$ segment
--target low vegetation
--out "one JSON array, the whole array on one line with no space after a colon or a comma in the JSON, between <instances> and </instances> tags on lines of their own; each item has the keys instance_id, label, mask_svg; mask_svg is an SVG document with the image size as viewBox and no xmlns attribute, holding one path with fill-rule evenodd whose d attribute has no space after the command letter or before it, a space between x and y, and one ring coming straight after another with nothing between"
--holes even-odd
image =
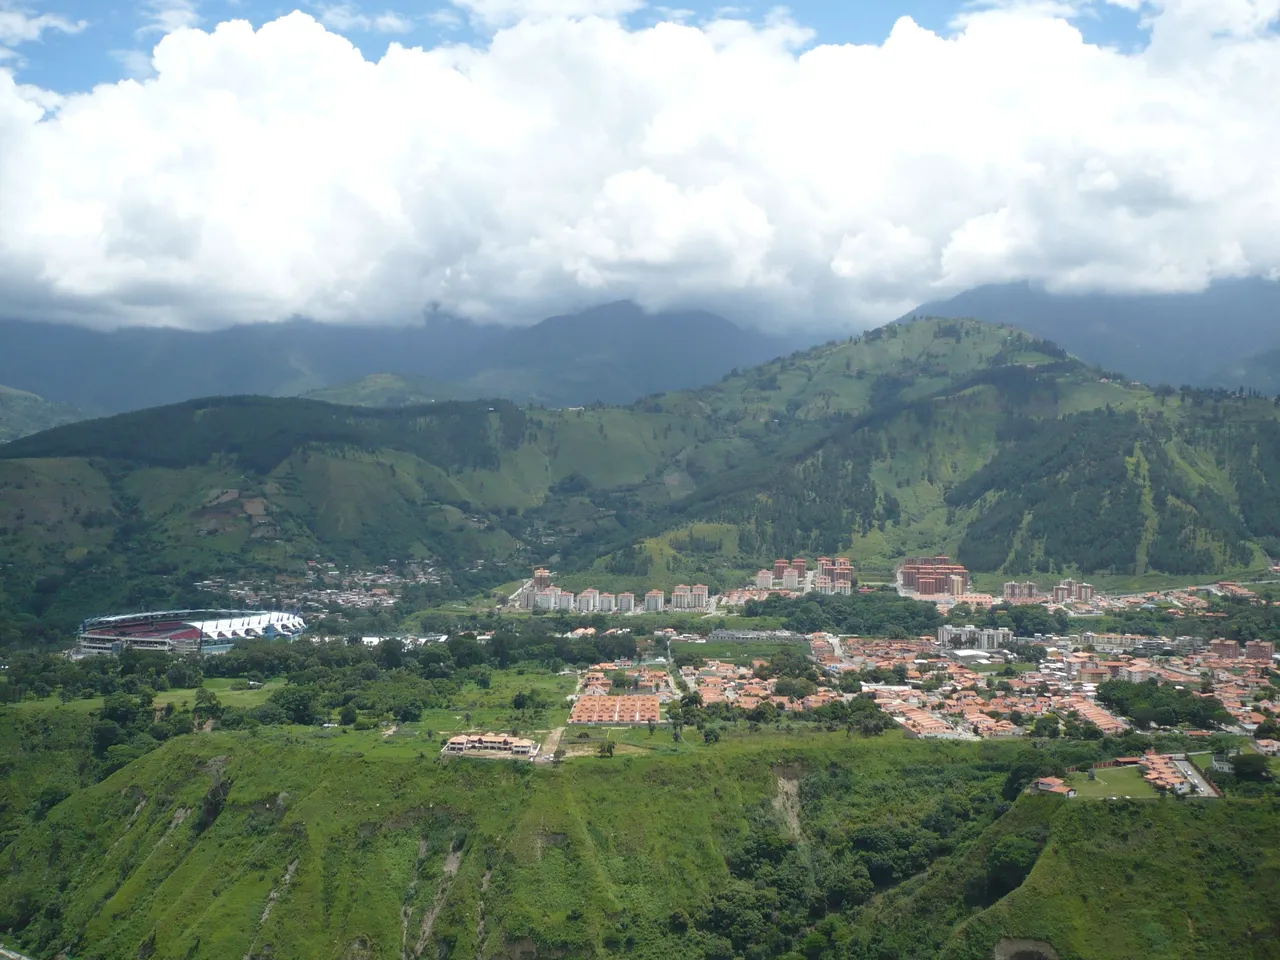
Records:
<instances>
[{"instance_id":1,"label":"low vegetation","mask_svg":"<svg viewBox=\"0 0 1280 960\"><path fill-rule=\"evenodd\" d=\"M563 764L446 760L421 749L422 738L295 728L179 736L89 787L33 801L40 810L9 843L0 882L0 928L9 943L37 956L63 951L75 957L328 955L377 957L550 955L718 958L986 958L1007 937L1042 941L1067 958L1271 956L1265 919L1276 882L1280 813L1273 800L1097 802L1019 795L1016 784L1045 765L1075 760L1070 744L1033 751L1010 744L943 743L810 731L734 737L651 752L617 739L618 752L593 748Z\"/></svg>"}]
</instances>

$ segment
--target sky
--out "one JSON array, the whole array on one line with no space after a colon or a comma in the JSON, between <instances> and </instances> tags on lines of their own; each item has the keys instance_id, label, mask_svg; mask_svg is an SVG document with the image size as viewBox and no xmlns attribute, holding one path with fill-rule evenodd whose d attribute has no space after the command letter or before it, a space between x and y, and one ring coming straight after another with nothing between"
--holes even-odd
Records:
<instances>
[{"instance_id":1,"label":"sky","mask_svg":"<svg viewBox=\"0 0 1280 960\"><path fill-rule=\"evenodd\" d=\"M1272 102L1280 84L1280 0L875 0L798 0L787 7L647 3L642 0L486 0L278 3L274 0L0 0L0 315L108 326L145 323L198 329L303 316L334 322L412 322L428 310L516 324L614 299L632 299L649 308L701 307L770 329L798 325L859 329L978 284L1025 279L1060 291L1196 291L1218 278L1280 275L1280 113Z\"/></svg>"}]
</instances>

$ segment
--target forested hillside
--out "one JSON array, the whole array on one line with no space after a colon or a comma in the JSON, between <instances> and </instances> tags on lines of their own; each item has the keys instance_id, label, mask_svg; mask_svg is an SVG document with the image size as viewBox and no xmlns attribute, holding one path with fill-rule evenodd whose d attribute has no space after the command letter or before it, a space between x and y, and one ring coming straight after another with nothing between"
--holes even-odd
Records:
<instances>
[{"instance_id":1,"label":"forested hillside","mask_svg":"<svg viewBox=\"0 0 1280 960\"><path fill-rule=\"evenodd\" d=\"M1275 942L1254 933L1277 881L1278 815L1272 800L1205 803L1065 801L1017 794L1027 779L1097 745L961 744L817 734L732 739L680 754L649 751L538 768L527 763L442 761L419 731L403 737L293 729L180 737L45 811L10 845L0 877L0 928L31 954L90 958L328 956L351 958L619 956L700 960L805 956L833 960L984 960L1009 940L1028 940L1079 960L1276 956Z\"/></svg>"},{"instance_id":2,"label":"forested hillside","mask_svg":"<svg viewBox=\"0 0 1280 960\"><path fill-rule=\"evenodd\" d=\"M849 552L861 569L885 574L907 553L945 550L979 572L1218 575L1258 568L1280 547L1280 423L1274 402L1243 393L1159 390L1119 382L1016 330L962 320L894 325L745 370L700 390L649 397L628 407L521 408L504 401L448 401L391 409L341 407L313 400L230 398L196 401L62 427L0 447L0 547L13 563L0 569L0 610L68 621L107 609L193 601L191 582L222 574L289 572L311 557L367 564L416 558L437 566L443 596L457 596L516 579L533 563L553 563L565 576L650 578L660 584L695 574L726 587L777 555Z\"/></svg>"}]
</instances>

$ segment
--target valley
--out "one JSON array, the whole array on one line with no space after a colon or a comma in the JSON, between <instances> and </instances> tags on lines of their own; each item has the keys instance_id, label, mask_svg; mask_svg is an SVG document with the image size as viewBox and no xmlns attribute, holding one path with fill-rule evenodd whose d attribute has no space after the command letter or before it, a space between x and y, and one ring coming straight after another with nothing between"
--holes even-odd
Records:
<instances>
[{"instance_id":1,"label":"valley","mask_svg":"<svg viewBox=\"0 0 1280 960\"><path fill-rule=\"evenodd\" d=\"M1280 826L1270 748L1275 698L1273 592L1215 585L1267 577L1280 546L1280 407L1243 392L1158 389L1114 377L1012 327L933 318L885 328L728 373L716 383L612 406L557 407L451 397L432 384L388 378L352 384L338 399L241 397L203 399L60 426L0 446L0 863L0 932L7 947L37 958L410 958L688 957L692 960L981 960L1019 955L1070 960L1280 956L1269 921ZM305 639L229 638L205 657L122 647L117 656L62 657L83 617L141 609L200 609L219 604L306 607ZM867 584L894 582L904 558L946 553L977 581L1215 583L1130 604L1077 592L1056 604L971 607L969 588L942 606ZM623 593L664 595L662 612L605 615L598 602ZM573 606L541 609L528 571L546 564ZM449 739L489 734L531 752L450 750ZM1171 778L1189 755L1214 786ZM808 593L779 557L809 558Z\"/></svg>"},{"instance_id":2,"label":"valley","mask_svg":"<svg viewBox=\"0 0 1280 960\"><path fill-rule=\"evenodd\" d=\"M952 553L978 575L1246 577L1269 569L1268 555L1279 553L1280 493L1271 482L1280 424L1272 401L1240 393L1157 390L1113 379L1014 329L969 321L927 320L889 327L732 373L711 387L651 396L628 407L522 408L505 401L447 401L393 408L335 406L314 400L241 397L194 401L63 427L0 446L0 547L21 563L0 570L0 604L68 622L103 609L192 603L194 583L243 574L297 576L308 559L372 567L394 562L426 562L440 575L440 599L468 597L516 581L535 563L553 563L563 576L606 583L628 578L666 589L696 576L717 591L736 585L777 556L844 553L871 579L888 579L903 555Z\"/></svg>"}]
</instances>

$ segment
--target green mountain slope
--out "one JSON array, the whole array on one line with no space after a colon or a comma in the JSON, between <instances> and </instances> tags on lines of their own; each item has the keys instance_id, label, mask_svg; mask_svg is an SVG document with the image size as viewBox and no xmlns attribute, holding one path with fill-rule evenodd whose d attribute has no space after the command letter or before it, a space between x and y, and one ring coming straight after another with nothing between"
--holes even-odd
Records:
<instances>
[{"instance_id":1,"label":"green mountain slope","mask_svg":"<svg viewBox=\"0 0 1280 960\"><path fill-rule=\"evenodd\" d=\"M656 584L698 574L726 586L777 555L849 552L864 571L887 573L904 553L952 551L977 572L1220 575L1261 567L1280 546L1280 422L1272 402L1220 392L1170 392L1117 382L1017 330L969 321L923 321L896 325L737 372L702 390L653 396L626 408L522 409L504 401L448 401L391 409L343 407L304 399L214 398L61 427L0 447L0 549L18 562L0 569L0 608L74 619L110 607L194 600L189 583L224 574L287 572L309 557L326 557L366 564L414 558L432 562L460 593L516 579L530 563L553 562L565 575L649 577Z\"/></svg>"},{"instance_id":2,"label":"green mountain slope","mask_svg":"<svg viewBox=\"0 0 1280 960\"><path fill-rule=\"evenodd\" d=\"M75 408L64 404L51 403L34 394L0 385L0 444L60 425L84 419L84 414Z\"/></svg>"},{"instance_id":3,"label":"green mountain slope","mask_svg":"<svg viewBox=\"0 0 1280 960\"><path fill-rule=\"evenodd\" d=\"M416 730L388 740L378 732L333 734L295 731L182 736L49 809L13 842L0 875L0 930L31 954L90 958L396 957L771 957L797 952L842 960L894 957L978 959L1011 938L1044 942L1065 958L1276 956L1268 898L1276 886L1280 819L1271 801L1105 803L1022 796L1006 814L1001 789L1019 754L1015 745L848 739L843 735L759 736L678 754L642 751L605 760L581 759L558 768L506 762L441 761Z\"/></svg>"}]
</instances>

